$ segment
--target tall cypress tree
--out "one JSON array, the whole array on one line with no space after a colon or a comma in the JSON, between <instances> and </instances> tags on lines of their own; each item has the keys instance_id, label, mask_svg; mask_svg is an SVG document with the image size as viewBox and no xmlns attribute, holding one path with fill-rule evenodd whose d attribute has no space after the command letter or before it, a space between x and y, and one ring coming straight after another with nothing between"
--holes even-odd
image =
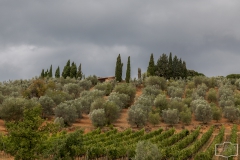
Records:
<instances>
[{"instance_id":1,"label":"tall cypress tree","mask_svg":"<svg viewBox=\"0 0 240 160\"><path fill-rule=\"evenodd\" d=\"M147 71L147 75L150 76L154 76L155 74L155 67L153 53L152 53L150 57L149 65L148 66Z\"/></svg>"},{"instance_id":2,"label":"tall cypress tree","mask_svg":"<svg viewBox=\"0 0 240 160\"><path fill-rule=\"evenodd\" d=\"M174 79L178 77L178 72L177 74L178 70L178 67L177 69L178 65L178 59L176 55L175 55L173 59L173 66L172 64L173 68L173 77Z\"/></svg>"},{"instance_id":3,"label":"tall cypress tree","mask_svg":"<svg viewBox=\"0 0 240 160\"><path fill-rule=\"evenodd\" d=\"M185 61L184 60L182 66L183 64L183 77L181 77L186 79L188 75L188 72Z\"/></svg>"},{"instance_id":4,"label":"tall cypress tree","mask_svg":"<svg viewBox=\"0 0 240 160\"><path fill-rule=\"evenodd\" d=\"M156 69L156 75L158 76L167 78L168 72L168 59L167 55L163 53L160 57L157 62Z\"/></svg>"},{"instance_id":5,"label":"tall cypress tree","mask_svg":"<svg viewBox=\"0 0 240 160\"><path fill-rule=\"evenodd\" d=\"M76 78L77 74L77 68L75 63L73 61L70 69L70 77L72 78Z\"/></svg>"},{"instance_id":6,"label":"tall cypress tree","mask_svg":"<svg viewBox=\"0 0 240 160\"><path fill-rule=\"evenodd\" d=\"M49 74L48 68L46 72L45 70L44 77L47 77Z\"/></svg>"},{"instance_id":7,"label":"tall cypress tree","mask_svg":"<svg viewBox=\"0 0 240 160\"><path fill-rule=\"evenodd\" d=\"M131 72L130 61L130 57L129 55L127 65L126 76L125 80L128 84L129 83L131 76Z\"/></svg>"},{"instance_id":8,"label":"tall cypress tree","mask_svg":"<svg viewBox=\"0 0 240 160\"><path fill-rule=\"evenodd\" d=\"M59 65L55 72L55 78L60 78L60 70Z\"/></svg>"},{"instance_id":9,"label":"tall cypress tree","mask_svg":"<svg viewBox=\"0 0 240 160\"><path fill-rule=\"evenodd\" d=\"M77 74L77 78L79 78L81 80L83 77L83 75L81 67L81 62L78 68Z\"/></svg>"},{"instance_id":10,"label":"tall cypress tree","mask_svg":"<svg viewBox=\"0 0 240 160\"><path fill-rule=\"evenodd\" d=\"M63 70L62 75L62 77L67 78L65 77L70 77L70 72L71 66L70 65L70 61L69 59L66 65Z\"/></svg>"},{"instance_id":11,"label":"tall cypress tree","mask_svg":"<svg viewBox=\"0 0 240 160\"><path fill-rule=\"evenodd\" d=\"M121 62L121 58L120 53L117 58L115 71L115 75L116 81L121 82L122 80L122 71L123 63Z\"/></svg>"},{"instance_id":12,"label":"tall cypress tree","mask_svg":"<svg viewBox=\"0 0 240 160\"><path fill-rule=\"evenodd\" d=\"M51 64L50 69L48 75L50 77L52 77L52 66Z\"/></svg>"},{"instance_id":13,"label":"tall cypress tree","mask_svg":"<svg viewBox=\"0 0 240 160\"><path fill-rule=\"evenodd\" d=\"M41 76L41 78L44 78L45 76L44 69L42 69Z\"/></svg>"},{"instance_id":14,"label":"tall cypress tree","mask_svg":"<svg viewBox=\"0 0 240 160\"><path fill-rule=\"evenodd\" d=\"M168 66L168 73L167 77L169 80L172 76L173 78L173 65L172 58L172 54L171 51L169 55Z\"/></svg>"}]
</instances>

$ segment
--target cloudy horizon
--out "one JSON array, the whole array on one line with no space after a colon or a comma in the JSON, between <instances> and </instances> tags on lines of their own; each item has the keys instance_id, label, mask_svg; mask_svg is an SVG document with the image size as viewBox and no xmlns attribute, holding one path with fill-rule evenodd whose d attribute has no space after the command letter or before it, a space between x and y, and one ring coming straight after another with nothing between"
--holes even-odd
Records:
<instances>
[{"instance_id":1,"label":"cloudy horizon","mask_svg":"<svg viewBox=\"0 0 240 160\"><path fill-rule=\"evenodd\" d=\"M192 69L202 73L209 77L216 76L224 76L234 73L239 73L240 63L238 63L240 56L240 23L239 19L240 11L240 1L234 0L229 1L225 0L197 1L188 0L178 1L171 1L156 0L150 1L104 0L100 1L92 0L87 1L79 0L38 1L26 0L14 0L8 1L0 0L0 81L19 79L30 79L41 74L42 69L49 69L53 64L53 74L59 65L61 72L68 60L73 61L78 65L82 63L82 70L85 75L110 76L114 75L116 61L118 54L121 54L122 62L124 63L123 72L124 78L127 62L127 56L131 57L132 78L137 77L137 69L141 68L143 73L146 71L151 53L154 53L155 64L162 53L169 55L170 52L185 61L188 69Z\"/></svg>"}]
</instances>

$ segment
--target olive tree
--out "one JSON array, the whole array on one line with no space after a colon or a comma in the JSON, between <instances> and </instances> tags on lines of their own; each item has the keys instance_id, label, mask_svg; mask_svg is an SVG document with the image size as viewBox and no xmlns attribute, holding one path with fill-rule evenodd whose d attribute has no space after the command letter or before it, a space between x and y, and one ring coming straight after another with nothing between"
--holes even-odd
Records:
<instances>
[{"instance_id":1,"label":"olive tree","mask_svg":"<svg viewBox=\"0 0 240 160\"><path fill-rule=\"evenodd\" d=\"M207 123L211 121L212 119L212 110L209 104L207 103L203 104L197 104L197 105L194 112L195 114L195 116L196 120L200 121L206 124Z\"/></svg>"},{"instance_id":2,"label":"olive tree","mask_svg":"<svg viewBox=\"0 0 240 160\"><path fill-rule=\"evenodd\" d=\"M234 121L238 120L238 119L240 116L240 110L237 108L233 106L226 106L228 107L224 107L224 117L228 119L230 122L234 122Z\"/></svg>"},{"instance_id":3,"label":"olive tree","mask_svg":"<svg viewBox=\"0 0 240 160\"><path fill-rule=\"evenodd\" d=\"M159 94L155 99L154 102L155 107L159 108L161 113L162 109L163 110L168 108L168 104L169 104L168 100L166 99L166 95Z\"/></svg>"},{"instance_id":4,"label":"olive tree","mask_svg":"<svg viewBox=\"0 0 240 160\"><path fill-rule=\"evenodd\" d=\"M113 92L108 96L108 100L113 102L118 106L120 107L118 108L127 108L128 106L128 102L130 101L130 97L128 95L115 92Z\"/></svg>"},{"instance_id":5,"label":"olive tree","mask_svg":"<svg viewBox=\"0 0 240 160\"><path fill-rule=\"evenodd\" d=\"M106 123L105 113L104 109L96 109L91 112L90 113L90 118L94 126L99 127L103 127Z\"/></svg>"},{"instance_id":6,"label":"olive tree","mask_svg":"<svg viewBox=\"0 0 240 160\"><path fill-rule=\"evenodd\" d=\"M162 113L162 117L165 123L167 123L171 125L176 124L179 122L179 113L177 109L166 109L168 110L163 110Z\"/></svg>"},{"instance_id":7,"label":"olive tree","mask_svg":"<svg viewBox=\"0 0 240 160\"><path fill-rule=\"evenodd\" d=\"M136 125L137 127L144 126L146 124L147 120L147 116L143 109L137 105L134 105L130 107L128 111L128 122L132 125Z\"/></svg>"},{"instance_id":8,"label":"olive tree","mask_svg":"<svg viewBox=\"0 0 240 160\"><path fill-rule=\"evenodd\" d=\"M47 96L41 96L39 99L39 103L41 104L42 108L42 115L43 117L52 115L53 113L53 109L55 105L54 101L52 100L53 99Z\"/></svg>"}]
</instances>

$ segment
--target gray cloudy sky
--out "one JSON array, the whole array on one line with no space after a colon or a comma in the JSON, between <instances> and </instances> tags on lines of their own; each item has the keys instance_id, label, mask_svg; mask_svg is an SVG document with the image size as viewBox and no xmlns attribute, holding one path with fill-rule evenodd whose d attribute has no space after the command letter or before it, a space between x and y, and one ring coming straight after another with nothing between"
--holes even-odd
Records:
<instances>
[{"instance_id":1,"label":"gray cloudy sky","mask_svg":"<svg viewBox=\"0 0 240 160\"><path fill-rule=\"evenodd\" d=\"M221 75L225 76L231 73L240 73L240 1L238 0L169 0L154 0L150 1L138 0L45 0L0 0L0 81L12 79L29 79L40 74L42 69L48 69L52 63L54 74L58 65L62 70L68 59L82 65L82 71L86 76L94 74L98 76L110 76L114 75L115 65L117 56L120 52L124 66L124 78L126 69L127 57L131 56L132 77L136 77L138 67L142 68L142 72L146 71L151 53L154 53L155 63L162 53L176 55L186 61L187 67L203 73L207 76L216 76Z\"/></svg>"}]
</instances>

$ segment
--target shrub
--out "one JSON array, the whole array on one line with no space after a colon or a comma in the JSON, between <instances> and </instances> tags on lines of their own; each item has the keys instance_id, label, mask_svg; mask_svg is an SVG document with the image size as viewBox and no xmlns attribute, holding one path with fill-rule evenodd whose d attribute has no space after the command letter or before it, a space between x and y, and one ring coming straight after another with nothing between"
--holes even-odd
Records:
<instances>
[{"instance_id":1,"label":"shrub","mask_svg":"<svg viewBox=\"0 0 240 160\"><path fill-rule=\"evenodd\" d=\"M112 84L108 82L103 82L105 83L98 83L94 88L105 92L106 97L107 96L112 92L113 86Z\"/></svg>"},{"instance_id":2,"label":"shrub","mask_svg":"<svg viewBox=\"0 0 240 160\"><path fill-rule=\"evenodd\" d=\"M137 160L157 160L161 159L161 157L160 153L156 144L153 144L149 141L140 141L137 143L136 152L135 150L136 154L135 157L132 159Z\"/></svg>"},{"instance_id":3,"label":"shrub","mask_svg":"<svg viewBox=\"0 0 240 160\"><path fill-rule=\"evenodd\" d=\"M132 125L136 125L138 127L143 126L145 125L147 121L147 117L145 112L144 112L142 108L140 108L136 105L134 105L130 107L128 111L128 122Z\"/></svg>"},{"instance_id":4,"label":"shrub","mask_svg":"<svg viewBox=\"0 0 240 160\"><path fill-rule=\"evenodd\" d=\"M200 103L201 104L197 104L195 111L194 110L196 120L200 121L206 124L207 123L211 121L212 119L212 110L209 104L207 102L206 104Z\"/></svg>"},{"instance_id":5,"label":"shrub","mask_svg":"<svg viewBox=\"0 0 240 160\"><path fill-rule=\"evenodd\" d=\"M120 110L118 106L113 102L109 101L106 101L103 105L105 113L105 117L106 121L107 124L111 124L112 123L118 119L120 114Z\"/></svg>"},{"instance_id":6,"label":"shrub","mask_svg":"<svg viewBox=\"0 0 240 160\"><path fill-rule=\"evenodd\" d=\"M102 109L105 107L103 106L105 102L104 98L100 97L102 98L98 98L91 103L90 112L91 112L96 109Z\"/></svg>"},{"instance_id":7,"label":"shrub","mask_svg":"<svg viewBox=\"0 0 240 160\"><path fill-rule=\"evenodd\" d=\"M222 112L220 108L214 107L212 108L213 116L213 120L216 120L218 122L222 117Z\"/></svg>"},{"instance_id":8,"label":"shrub","mask_svg":"<svg viewBox=\"0 0 240 160\"><path fill-rule=\"evenodd\" d=\"M185 92L185 97L187 98L192 97L193 91L195 90L191 89L186 89Z\"/></svg>"},{"instance_id":9,"label":"shrub","mask_svg":"<svg viewBox=\"0 0 240 160\"><path fill-rule=\"evenodd\" d=\"M181 112L180 115L180 120L185 124L189 125L191 123L192 117L191 111L188 109L186 110Z\"/></svg>"},{"instance_id":10,"label":"shrub","mask_svg":"<svg viewBox=\"0 0 240 160\"><path fill-rule=\"evenodd\" d=\"M128 106L130 106L130 105L134 100L136 92L136 87L133 86L133 85L126 83L121 83L117 85L116 85L114 89L115 92L117 92L121 94L125 94L129 96L130 97L130 101L128 102Z\"/></svg>"},{"instance_id":11,"label":"shrub","mask_svg":"<svg viewBox=\"0 0 240 160\"><path fill-rule=\"evenodd\" d=\"M39 99L39 103L41 104L42 108L42 115L43 117L52 115L53 113L53 109L55 105L54 101L48 96L41 96Z\"/></svg>"},{"instance_id":12,"label":"shrub","mask_svg":"<svg viewBox=\"0 0 240 160\"><path fill-rule=\"evenodd\" d=\"M103 127L106 123L105 113L104 109L97 109L93 110L90 114L90 118L92 122L95 127Z\"/></svg>"},{"instance_id":13,"label":"shrub","mask_svg":"<svg viewBox=\"0 0 240 160\"><path fill-rule=\"evenodd\" d=\"M161 93L161 89L160 91L156 86L147 86L143 89L142 94L145 95L149 95L154 97L154 98L159 94Z\"/></svg>"},{"instance_id":14,"label":"shrub","mask_svg":"<svg viewBox=\"0 0 240 160\"><path fill-rule=\"evenodd\" d=\"M51 98L55 103L56 105L60 104L60 103L65 101L74 99L75 98L71 95L65 92L56 90L56 91L51 90L47 90L45 96L47 96Z\"/></svg>"},{"instance_id":15,"label":"shrub","mask_svg":"<svg viewBox=\"0 0 240 160\"><path fill-rule=\"evenodd\" d=\"M183 103L189 107L191 106L192 98L188 97L190 98L184 98L182 101Z\"/></svg>"},{"instance_id":16,"label":"shrub","mask_svg":"<svg viewBox=\"0 0 240 160\"><path fill-rule=\"evenodd\" d=\"M72 105L66 102L64 103L62 103L57 106L54 111L55 115L55 117L62 117L64 119L64 123L67 125L70 125L78 118L77 111L75 107L75 106Z\"/></svg>"},{"instance_id":17,"label":"shrub","mask_svg":"<svg viewBox=\"0 0 240 160\"><path fill-rule=\"evenodd\" d=\"M138 104L149 107L150 108L155 104L153 103L154 97L153 97L149 95L142 95L140 96L136 99L135 104Z\"/></svg>"},{"instance_id":18,"label":"shrub","mask_svg":"<svg viewBox=\"0 0 240 160\"><path fill-rule=\"evenodd\" d=\"M177 109L180 113L182 111L184 107L184 103L183 103L181 98L174 97L176 98L171 98L169 105L169 108L173 109Z\"/></svg>"},{"instance_id":19,"label":"shrub","mask_svg":"<svg viewBox=\"0 0 240 160\"><path fill-rule=\"evenodd\" d=\"M210 89L207 95L207 97L208 101L213 102L217 102L217 94L215 89Z\"/></svg>"},{"instance_id":20,"label":"shrub","mask_svg":"<svg viewBox=\"0 0 240 160\"><path fill-rule=\"evenodd\" d=\"M61 117L56 117L54 121L54 125L55 124L59 125L60 128L63 128L65 126L64 121L65 120Z\"/></svg>"},{"instance_id":21,"label":"shrub","mask_svg":"<svg viewBox=\"0 0 240 160\"><path fill-rule=\"evenodd\" d=\"M195 112L195 110L199 104L205 105L209 105L207 101L202 98L194 100L193 100L190 105L191 107L192 112Z\"/></svg>"},{"instance_id":22,"label":"shrub","mask_svg":"<svg viewBox=\"0 0 240 160\"><path fill-rule=\"evenodd\" d=\"M183 94L184 94L184 90L183 89L178 87L170 86L169 88L168 86L167 92L168 90L168 95L173 98L177 97L182 98Z\"/></svg>"},{"instance_id":23,"label":"shrub","mask_svg":"<svg viewBox=\"0 0 240 160\"><path fill-rule=\"evenodd\" d=\"M167 100L165 95L160 95L162 94L159 95L155 98L154 103L155 107L159 108L160 110L161 111L168 108L168 104L169 104L168 100Z\"/></svg>"},{"instance_id":24,"label":"shrub","mask_svg":"<svg viewBox=\"0 0 240 160\"><path fill-rule=\"evenodd\" d=\"M165 123L167 123L171 125L176 124L179 122L179 113L177 109L169 109L167 110L163 110L162 113L162 117Z\"/></svg>"},{"instance_id":25,"label":"shrub","mask_svg":"<svg viewBox=\"0 0 240 160\"><path fill-rule=\"evenodd\" d=\"M224 108L224 117L228 119L230 122L234 122L234 121L238 120L238 119L240 116L240 110L237 108L233 106L228 106Z\"/></svg>"},{"instance_id":26,"label":"shrub","mask_svg":"<svg viewBox=\"0 0 240 160\"><path fill-rule=\"evenodd\" d=\"M144 85L147 86L156 86L160 89L162 90L166 90L167 88L167 82L165 78L156 76L149 76L151 77L147 77L144 81Z\"/></svg>"},{"instance_id":27,"label":"shrub","mask_svg":"<svg viewBox=\"0 0 240 160\"><path fill-rule=\"evenodd\" d=\"M91 75L87 77L86 80L90 80L93 86L95 86L98 82L97 76L95 75L91 76Z\"/></svg>"},{"instance_id":28,"label":"shrub","mask_svg":"<svg viewBox=\"0 0 240 160\"><path fill-rule=\"evenodd\" d=\"M160 123L160 117L159 113L154 113L150 112L148 118L149 122L155 126L155 125Z\"/></svg>"},{"instance_id":29,"label":"shrub","mask_svg":"<svg viewBox=\"0 0 240 160\"><path fill-rule=\"evenodd\" d=\"M63 87L63 90L69 94L72 95L74 95L75 98L79 96L81 90L79 86L79 85L73 83L69 83L67 85L66 83Z\"/></svg>"},{"instance_id":30,"label":"shrub","mask_svg":"<svg viewBox=\"0 0 240 160\"><path fill-rule=\"evenodd\" d=\"M92 86L92 82L89 80L86 79L82 80L78 83L79 87L84 89L85 90L89 90Z\"/></svg>"},{"instance_id":31,"label":"shrub","mask_svg":"<svg viewBox=\"0 0 240 160\"><path fill-rule=\"evenodd\" d=\"M109 95L108 100L113 102L118 106L120 107L118 108L127 108L128 106L129 100L130 102L130 97L128 95L114 92L113 92Z\"/></svg>"}]
</instances>

